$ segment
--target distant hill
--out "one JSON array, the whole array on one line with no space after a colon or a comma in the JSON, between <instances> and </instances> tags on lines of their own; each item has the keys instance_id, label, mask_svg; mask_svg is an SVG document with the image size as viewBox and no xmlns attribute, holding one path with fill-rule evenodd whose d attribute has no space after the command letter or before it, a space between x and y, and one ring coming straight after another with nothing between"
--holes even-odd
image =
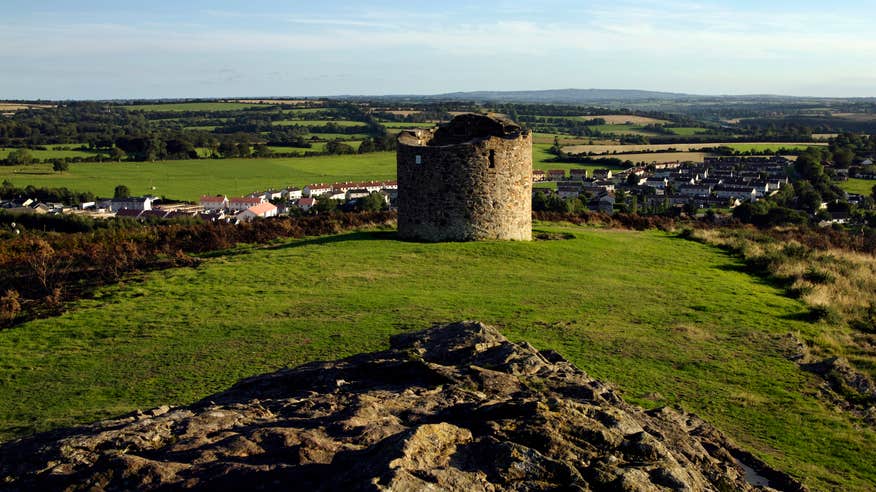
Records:
<instances>
[{"instance_id":1,"label":"distant hill","mask_svg":"<svg viewBox=\"0 0 876 492\"><path fill-rule=\"evenodd\" d=\"M556 103L579 104L596 102L617 101L675 100L701 97L687 94L638 90L592 89L555 89L553 90L514 91L489 91L457 92L427 96L426 99L449 100L466 100L490 102L505 102Z\"/></svg>"},{"instance_id":2,"label":"distant hill","mask_svg":"<svg viewBox=\"0 0 876 492\"><path fill-rule=\"evenodd\" d=\"M610 106L619 105L660 105L689 102L713 104L748 103L803 103L810 104L875 101L876 98L851 98L805 97L767 94L729 95L709 95L639 90L607 89L552 89L547 90L497 91L480 91L456 92L428 95L401 94L378 96L362 96L354 95L332 96L331 99L403 101L419 102L464 101L483 103L543 103Z\"/></svg>"}]
</instances>

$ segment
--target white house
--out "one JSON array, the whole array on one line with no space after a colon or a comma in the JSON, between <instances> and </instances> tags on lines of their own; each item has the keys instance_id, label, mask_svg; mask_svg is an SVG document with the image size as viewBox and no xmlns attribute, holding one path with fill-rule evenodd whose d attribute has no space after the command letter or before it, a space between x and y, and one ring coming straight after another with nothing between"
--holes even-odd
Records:
<instances>
[{"instance_id":1,"label":"white house","mask_svg":"<svg viewBox=\"0 0 876 492\"><path fill-rule=\"evenodd\" d=\"M111 211L118 211L123 209L144 211L145 210L152 210L153 197L129 197L127 198L115 198L112 200L110 205Z\"/></svg>"},{"instance_id":2,"label":"white house","mask_svg":"<svg viewBox=\"0 0 876 492\"><path fill-rule=\"evenodd\" d=\"M613 175L611 170L607 169L594 169L591 176L595 179L611 179Z\"/></svg>"},{"instance_id":3,"label":"white house","mask_svg":"<svg viewBox=\"0 0 876 492\"><path fill-rule=\"evenodd\" d=\"M264 202L246 209L236 215L237 220L248 221L257 218L265 218L278 216L278 208L269 202Z\"/></svg>"},{"instance_id":4,"label":"white house","mask_svg":"<svg viewBox=\"0 0 876 492\"><path fill-rule=\"evenodd\" d=\"M334 189L327 193L322 195L324 198L332 200L346 200L346 192L339 189Z\"/></svg>"},{"instance_id":5,"label":"white house","mask_svg":"<svg viewBox=\"0 0 876 492\"><path fill-rule=\"evenodd\" d=\"M304 197L297 200L296 204L301 210L306 211L315 206L317 202L315 198L309 197Z\"/></svg>"},{"instance_id":6,"label":"white house","mask_svg":"<svg viewBox=\"0 0 876 492\"><path fill-rule=\"evenodd\" d=\"M323 195L332 191L332 185L324 183L307 184L302 191L302 197L311 197Z\"/></svg>"},{"instance_id":7,"label":"white house","mask_svg":"<svg viewBox=\"0 0 876 492\"><path fill-rule=\"evenodd\" d=\"M232 211L242 211L247 209L261 204L265 202L263 195L258 197L236 197L228 199L228 203L227 208Z\"/></svg>"},{"instance_id":8,"label":"white house","mask_svg":"<svg viewBox=\"0 0 876 492\"><path fill-rule=\"evenodd\" d=\"M346 191L345 198L347 201L365 197L369 196L372 192L367 189L361 188L359 189L350 189Z\"/></svg>"},{"instance_id":9,"label":"white house","mask_svg":"<svg viewBox=\"0 0 876 492\"><path fill-rule=\"evenodd\" d=\"M297 200L302 198L302 189L295 187L291 188L283 189L285 200Z\"/></svg>"},{"instance_id":10,"label":"white house","mask_svg":"<svg viewBox=\"0 0 876 492\"><path fill-rule=\"evenodd\" d=\"M199 202L201 207L206 210L224 210L228 205L228 200L226 196L222 195L215 196L201 196Z\"/></svg>"}]
</instances>

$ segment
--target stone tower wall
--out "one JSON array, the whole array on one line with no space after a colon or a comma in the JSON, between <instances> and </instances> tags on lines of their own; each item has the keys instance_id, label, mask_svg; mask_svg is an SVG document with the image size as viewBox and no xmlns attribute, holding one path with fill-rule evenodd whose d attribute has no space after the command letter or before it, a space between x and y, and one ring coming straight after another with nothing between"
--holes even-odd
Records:
<instances>
[{"instance_id":1,"label":"stone tower wall","mask_svg":"<svg viewBox=\"0 0 876 492\"><path fill-rule=\"evenodd\" d=\"M404 239L431 241L510 240L531 240L532 141L530 132L522 130L503 136L489 135L447 145L434 145L437 129L410 131L400 137L397 154L398 180L399 236Z\"/></svg>"}]
</instances>

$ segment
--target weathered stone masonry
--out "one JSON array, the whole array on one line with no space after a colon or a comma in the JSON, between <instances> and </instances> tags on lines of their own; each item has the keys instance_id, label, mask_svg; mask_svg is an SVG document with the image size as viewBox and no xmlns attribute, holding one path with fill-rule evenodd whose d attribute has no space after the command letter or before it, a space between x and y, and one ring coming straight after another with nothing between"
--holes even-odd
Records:
<instances>
[{"instance_id":1,"label":"weathered stone masonry","mask_svg":"<svg viewBox=\"0 0 876 492\"><path fill-rule=\"evenodd\" d=\"M531 240L531 206L532 146L531 133L508 119L475 114L464 114L456 117L449 123L433 129L402 131L398 137L397 166L398 182L399 236L404 239L430 241L511 240Z\"/></svg>"}]
</instances>

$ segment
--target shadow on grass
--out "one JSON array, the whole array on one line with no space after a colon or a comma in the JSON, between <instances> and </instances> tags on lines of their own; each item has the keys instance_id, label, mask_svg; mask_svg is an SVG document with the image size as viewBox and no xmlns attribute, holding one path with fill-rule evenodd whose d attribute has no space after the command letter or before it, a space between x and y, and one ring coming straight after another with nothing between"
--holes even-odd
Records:
<instances>
[{"instance_id":1,"label":"shadow on grass","mask_svg":"<svg viewBox=\"0 0 876 492\"><path fill-rule=\"evenodd\" d=\"M327 236L323 236L294 241L288 243L265 247L266 250L279 250L309 246L322 245L354 241L394 241L398 240L396 231L393 230L389 231L363 231Z\"/></svg>"},{"instance_id":2,"label":"shadow on grass","mask_svg":"<svg viewBox=\"0 0 876 492\"><path fill-rule=\"evenodd\" d=\"M811 310L804 311L795 313L791 313L779 316L780 319L791 321L797 321L811 323L817 321L814 316Z\"/></svg>"},{"instance_id":3,"label":"shadow on grass","mask_svg":"<svg viewBox=\"0 0 876 492\"><path fill-rule=\"evenodd\" d=\"M730 262L714 267L722 271L740 273L747 275L757 283L773 287L784 290L786 296L793 298L787 291L789 284L787 280L781 279L776 277L761 267L747 262L738 254L727 248L709 244L705 242L692 238L676 235L669 238L675 240L694 242L719 251Z\"/></svg>"}]
</instances>

